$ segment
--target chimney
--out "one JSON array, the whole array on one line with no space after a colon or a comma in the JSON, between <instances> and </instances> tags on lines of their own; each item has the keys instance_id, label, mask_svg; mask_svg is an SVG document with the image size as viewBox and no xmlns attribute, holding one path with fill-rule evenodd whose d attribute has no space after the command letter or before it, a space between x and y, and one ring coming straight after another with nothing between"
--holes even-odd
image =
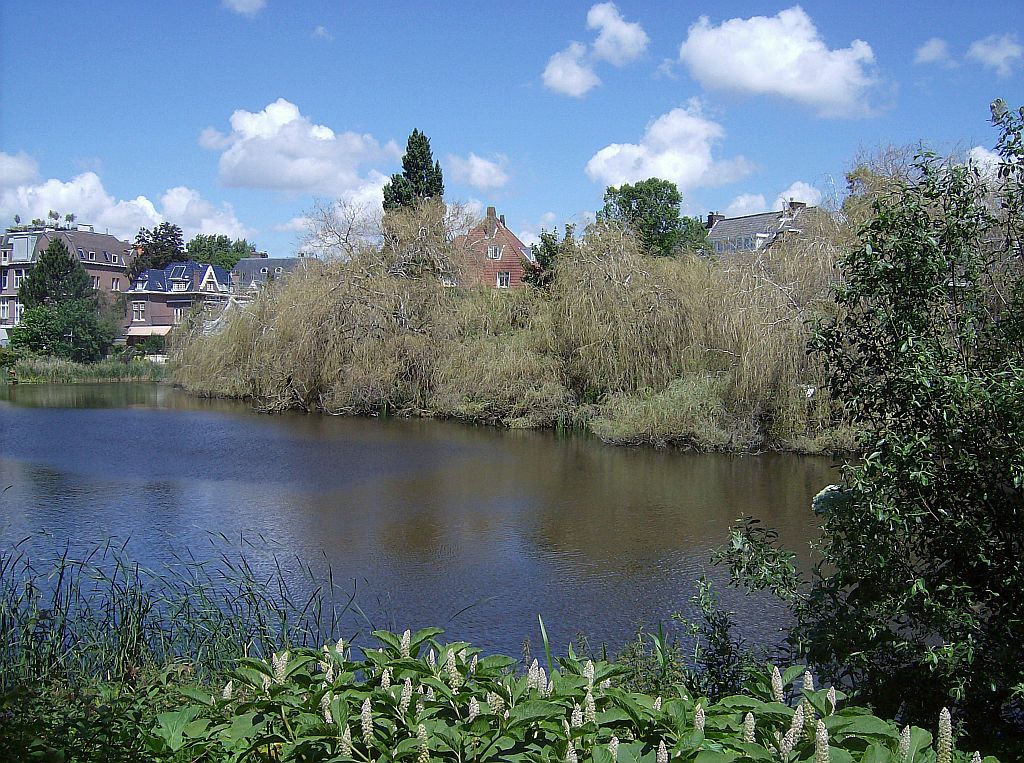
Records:
<instances>
[{"instance_id":1,"label":"chimney","mask_svg":"<svg viewBox=\"0 0 1024 763\"><path fill-rule=\"evenodd\" d=\"M725 219L725 216L719 213L714 212L708 214L705 226L709 231L716 223Z\"/></svg>"},{"instance_id":2,"label":"chimney","mask_svg":"<svg viewBox=\"0 0 1024 763\"><path fill-rule=\"evenodd\" d=\"M496 208L492 206L488 206L486 210L486 218L490 219L494 219L496 216Z\"/></svg>"},{"instance_id":3,"label":"chimney","mask_svg":"<svg viewBox=\"0 0 1024 763\"><path fill-rule=\"evenodd\" d=\"M804 202L796 201L791 198L788 203L788 207L790 211L796 211L804 208L808 205Z\"/></svg>"},{"instance_id":4,"label":"chimney","mask_svg":"<svg viewBox=\"0 0 1024 763\"><path fill-rule=\"evenodd\" d=\"M505 217L503 214L499 216L499 221L504 228L505 224Z\"/></svg>"}]
</instances>

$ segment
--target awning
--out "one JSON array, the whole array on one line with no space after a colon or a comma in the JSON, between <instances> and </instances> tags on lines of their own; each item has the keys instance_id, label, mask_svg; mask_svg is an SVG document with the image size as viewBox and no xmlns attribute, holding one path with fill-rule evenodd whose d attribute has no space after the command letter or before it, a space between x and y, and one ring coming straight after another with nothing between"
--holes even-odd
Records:
<instances>
[{"instance_id":1,"label":"awning","mask_svg":"<svg viewBox=\"0 0 1024 763\"><path fill-rule=\"evenodd\" d=\"M149 336L158 335L163 336L169 333L173 327L171 326L132 326L127 329L126 335L131 337L140 336Z\"/></svg>"}]
</instances>

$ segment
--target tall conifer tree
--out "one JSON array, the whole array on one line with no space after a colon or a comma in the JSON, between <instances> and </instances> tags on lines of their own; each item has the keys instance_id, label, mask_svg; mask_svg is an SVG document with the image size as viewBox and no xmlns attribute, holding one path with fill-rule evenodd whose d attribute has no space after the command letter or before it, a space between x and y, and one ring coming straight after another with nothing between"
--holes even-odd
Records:
<instances>
[{"instance_id":1,"label":"tall conifer tree","mask_svg":"<svg viewBox=\"0 0 1024 763\"><path fill-rule=\"evenodd\" d=\"M75 300L85 299L90 296L90 279L82 263L70 253L62 239L54 237L20 285L18 295L19 301L28 309L41 306L51 307Z\"/></svg>"},{"instance_id":2,"label":"tall conifer tree","mask_svg":"<svg viewBox=\"0 0 1024 763\"><path fill-rule=\"evenodd\" d=\"M407 141L407 149L402 161L404 172L392 176L390 181L384 188L384 206L386 210L412 206L425 198L441 198L444 192L443 177L439 163L433 159L428 137L415 128Z\"/></svg>"}]
</instances>

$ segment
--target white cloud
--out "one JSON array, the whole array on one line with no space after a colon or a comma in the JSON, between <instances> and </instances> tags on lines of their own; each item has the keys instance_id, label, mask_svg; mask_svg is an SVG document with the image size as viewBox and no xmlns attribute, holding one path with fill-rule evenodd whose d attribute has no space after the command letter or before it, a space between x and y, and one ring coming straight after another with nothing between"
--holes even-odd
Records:
<instances>
[{"instance_id":1,"label":"white cloud","mask_svg":"<svg viewBox=\"0 0 1024 763\"><path fill-rule=\"evenodd\" d=\"M79 222L93 224L97 231L107 231L120 238L131 241L142 227L151 227L167 220L182 227L186 240L198 233L223 233L237 237L249 235L250 231L238 221L230 205L216 206L201 197L198 191L184 187L171 188L162 195L160 210L145 195L129 200L116 199L106 191L99 176L94 172L84 172L67 181L52 178L39 183L26 183L0 190L0 220L19 214L23 221L39 218L46 219L49 210L75 214Z\"/></svg>"},{"instance_id":2,"label":"white cloud","mask_svg":"<svg viewBox=\"0 0 1024 763\"><path fill-rule=\"evenodd\" d=\"M26 154L20 153L13 155L0 151L0 188L13 188L31 182L38 176L38 166L35 160Z\"/></svg>"},{"instance_id":3,"label":"white cloud","mask_svg":"<svg viewBox=\"0 0 1024 763\"><path fill-rule=\"evenodd\" d=\"M596 153L586 164L586 173L591 179L610 185L618 185L656 177L674 181L682 191L699 186L717 185L731 182L749 173L752 165L741 157L725 160L716 160L712 154L713 145L725 135L721 125L703 116L699 102L692 98L686 106L674 109L651 123L638 144L610 144Z\"/></svg>"},{"instance_id":4,"label":"white cloud","mask_svg":"<svg viewBox=\"0 0 1024 763\"><path fill-rule=\"evenodd\" d=\"M593 5L587 13L587 28L599 30L599 34L593 45L593 54L595 58L607 61L617 66L621 66L643 54L649 41L648 36L639 23L625 21L613 2L606 2Z\"/></svg>"},{"instance_id":5,"label":"white cloud","mask_svg":"<svg viewBox=\"0 0 1024 763\"><path fill-rule=\"evenodd\" d=\"M794 201L803 202L812 206L818 205L824 196L821 191L807 183L802 181L796 181L778 195L773 203L773 210L781 210L785 208L790 200Z\"/></svg>"},{"instance_id":6,"label":"white cloud","mask_svg":"<svg viewBox=\"0 0 1024 763\"><path fill-rule=\"evenodd\" d=\"M583 62L586 51L585 46L577 42L572 42L568 48L551 56L543 73L543 81L546 87L557 92L574 97L581 97L601 83L599 78L589 64Z\"/></svg>"},{"instance_id":7,"label":"white cloud","mask_svg":"<svg viewBox=\"0 0 1024 763\"><path fill-rule=\"evenodd\" d=\"M223 0L223 5L230 10L239 14L249 16L254 16L266 6L266 0Z\"/></svg>"},{"instance_id":8,"label":"white cloud","mask_svg":"<svg viewBox=\"0 0 1024 763\"><path fill-rule=\"evenodd\" d=\"M446 160L447 169L456 181L465 183L480 191L487 191L503 187L508 181L508 176L503 167L505 163L505 158L501 156L497 157L498 161L492 161L470 153L466 159L453 155L447 155Z\"/></svg>"},{"instance_id":9,"label":"white cloud","mask_svg":"<svg viewBox=\"0 0 1024 763\"><path fill-rule=\"evenodd\" d=\"M996 70L997 75L1001 77L1007 77L1011 75L1015 66L1019 64L1024 57L1024 48L1017 41L1016 35L1008 34L999 35L994 34L972 43L969 47L967 57Z\"/></svg>"},{"instance_id":10,"label":"white cloud","mask_svg":"<svg viewBox=\"0 0 1024 763\"><path fill-rule=\"evenodd\" d=\"M177 186L166 191L161 198L161 209L163 217L182 228L186 240L199 233L208 234L223 234L235 239L251 237L252 232L237 219L231 205L226 203L219 207L204 199L198 191L182 186Z\"/></svg>"},{"instance_id":11,"label":"white cloud","mask_svg":"<svg viewBox=\"0 0 1024 763\"><path fill-rule=\"evenodd\" d=\"M791 99L815 109L819 115L831 117L866 115L871 112L865 97L876 80L867 68L875 61L871 47L863 40L854 40L847 49L830 50L820 36L810 17L797 5L772 17L757 16L747 19L734 18L714 27L705 15L691 26L680 50L680 58L689 68L691 75L707 88L732 90L744 93L776 95Z\"/></svg>"},{"instance_id":12,"label":"white cloud","mask_svg":"<svg viewBox=\"0 0 1024 763\"><path fill-rule=\"evenodd\" d=\"M953 59L947 42L941 38L933 37L928 40L917 49L914 60L914 64L935 65L942 66L946 68L950 68L957 65Z\"/></svg>"},{"instance_id":13,"label":"white cloud","mask_svg":"<svg viewBox=\"0 0 1024 763\"><path fill-rule=\"evenodd\" d=\"M223 151L219 160L220 181L229 186L336 195L363 192L367 184L377 184L375 173L361 174L361 167L380 161L392 161L400 157L400 151L393 141L382 146L372 135L351 132L337 133L327 126L316 124L300 113L298 106L280 98L259 112L236 110L230 118L231 132L225 135L210 127L201 132L198 143L205 148Z\"/></svg>"},{"instance_id":14,"label":"white cloud","mask_svg":"<svg viewBox=\"0 0 1024 763\"><path fill-rule=\"evenodd\" d=\"M284 223L273 226L273 230L279 232L286 232L307 233L312 224L312 220L308 217L303 215L292 218Z\"/></svg>"},{"instance_id":15,"label":"white cloud","mask_svg":"<svg viewBox=\"0 0 1024 763\"><path fill-rule=\"evenodd\" d=\"M738 217L742 216L762 213L768 211L768 207L764 195L760 194L756 194L744 193L734 198L725 210L724 213L726 217Z\"/></svg>"},{"instance_id":16,"label":"white cloud","mask_svg":"<svg viewBox=\"0 0 1024 763\"><path fill-rule=\"evenodd\" d=\"M991 179L996 177L998 168L1002 161L1000 156L993 151L981 146L975 146L968 151L968 160L975 165L983 177Z\"/></svg>"},{"instance_id":17,"label":"white cloud","mask_svg":"<svg viewBox=\"0 0 1024 763\"><path fill-rule=\"evenodd\" d=\"M314 30L311 35L313 39L317 39L327 41L329 42L334 40L334 38L326 28L322 25L318 25Z\"/></svg>"},{"instance_id":18,"label":"white cloud","mask_svg":"<svg viewBox=\"0 0 1024 763\"><path fill-rule=\"evenodd\" d=\"M524 223L520 228L516 235L526 246L531 246L540 242L540 231L553 231L558 233L558 222L556 214L552 211L547 211L542 215L540 219L536 224Z\"/></svg>"}]
</instances>

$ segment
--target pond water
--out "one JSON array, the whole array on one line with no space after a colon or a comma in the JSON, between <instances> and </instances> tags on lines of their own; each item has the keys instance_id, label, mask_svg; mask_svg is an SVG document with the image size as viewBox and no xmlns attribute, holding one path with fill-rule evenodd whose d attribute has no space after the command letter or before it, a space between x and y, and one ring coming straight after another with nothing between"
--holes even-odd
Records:
<instances>
[{"instance_id":1,"label":"pond water","mask_svg":"<svg viewBox=\"0 0 1024 763\"><path fill-rule=\"evenodd\" d=\"M748 457L614 448L587 436L484 428L443 421L256 414L240 402L201 400L169 387L148 384L0 386L0 491L0 541L9 544L31 535L25 547L40 558L66 546L80 554L110 536L127 541L129 553L147 565L158 565L187 550L198 558L218 556L227 545L259 568L269 568L275 557L301 559L351 592L373 625L400 630L434 625L486 649L517 655L525 638L539 646L538 614L542 616L557 650L579 632L613 648L630 638L638 625L690 612L695 581L704 573L724 584L724 572L711 567L710 556L737 517L753 513L778 530L788 545L805 548L816 532L809 499L837 476L830 460L779 454ZM720 588L725 605L736 611L743 634L750 640L776 638L783 614L762 600Z\"/></svg>"}]
</instances>

